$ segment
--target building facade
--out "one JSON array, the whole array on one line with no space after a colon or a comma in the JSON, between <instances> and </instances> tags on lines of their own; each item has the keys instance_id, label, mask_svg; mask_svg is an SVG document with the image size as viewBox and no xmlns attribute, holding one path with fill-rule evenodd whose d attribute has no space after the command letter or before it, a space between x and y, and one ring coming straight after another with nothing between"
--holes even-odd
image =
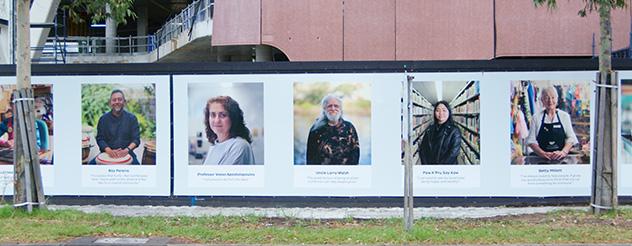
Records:
<instances>
[{"instance_id":1,"label":"building facade","mask_svg":"<svg viewBox=\"0 0 632 246\"><path fill-rule=\"evenodd\" d=\"M553 10L542 7L536 8L531 0L447 0L441 1L393 0L217 0L213 31L212 46L225 47L249 45L262 45L274 47L283 52L292 61L412 60L466 60L491 59L509 57L572 57L593 55L593 49L598 51L599 25L598 13L592 13L582 19L577 13L583 6L583 1L558 1L558 8ZM614 11L612 16L613 34L613 50L626 49L630 42L630 9Z\"/></svg>"},{"instance_id":2,"label":"building facade","mask_svg":"<svg viewBox=\"0 0 632 246\"><path fill-rule=\"evenodd\" d=\"M114 29L116 33L108 36L101 30L93 28L88 24L79 25L66 21L68 29L53 35L51 28L33 28L31 32L31 47L50 47L33 53L34 59L51 53L52 37L64 32L62 52L64 63L135 63L158 62L219 62L242 61L344 61L441 60L483 60L509 58L578 57L595 56L599 49L599 22L597 13L591 13L586 17L580 17L577 13L583 6L583 1L558 1L558 8L553 10L542 7L536 8L531 0L317 0L161 0L151 1L139 0L133 5L138 18ZM614 11L612 16L613 38L613 52L626 51L630 48L632 13L629 8ZM62 14L61 7L64 2L59 0L39 0L34 2L31 12L31 23L51 23ZM0 63L12 63L12 48L11 11L0 12L0 48ZM114 52L106 52L104 42L116 38ZM0 0L0 5L10 10L10 1Z\"/></svg>"}]
</instances>

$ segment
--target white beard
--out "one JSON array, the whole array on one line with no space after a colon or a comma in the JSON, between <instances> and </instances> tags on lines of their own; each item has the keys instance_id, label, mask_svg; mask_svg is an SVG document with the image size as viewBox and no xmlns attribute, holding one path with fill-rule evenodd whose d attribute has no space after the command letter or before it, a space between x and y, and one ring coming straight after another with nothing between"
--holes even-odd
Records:
<instances>
[{"instance_id":1,"label":"white beard","mask_svg":"<svg viewBox=\"0 0 632 246\"><path fill-rule=\"evenodd\" d=\"M341 116L341 113L336 114L334 115L330 114L327 112L325 112L325 114L327 118L330 122L338 122Z\"/></svg>"}]
</instances>

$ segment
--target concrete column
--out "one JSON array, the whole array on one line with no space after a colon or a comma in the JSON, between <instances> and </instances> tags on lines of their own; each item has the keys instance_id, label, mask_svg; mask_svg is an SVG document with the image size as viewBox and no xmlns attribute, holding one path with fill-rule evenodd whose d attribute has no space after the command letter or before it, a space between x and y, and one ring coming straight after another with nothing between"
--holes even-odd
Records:
<instances>
[{"instance_id":1,"label":"concrete column","mask_svg":"<svg viewBox=\"0 0 632 246\"><path fill-rule=\"evenodd\" d=\"M111 54L115 52L115 39L117 35L117 24L116 22L113 18L110 17L106 18L106 28L105 32L106 44L106 52L107 54ZM111 11L109 5L106 5L106 13L111 13Z\"/></svg>"},{"instance_id":2,"label":"concrete column","mask_svg":"<svg viewBox=\"0 0 632 246\"><path fill-rule=\"evenodd\" d=\"M146 2L142 1L137 1L139 2L136 8L137 20L136 18L137 26L137 36L140 37L147 36L148 32L148 7ZM137 43L138 49L139 52L144 51L148 51L148 47L146 47L147 41L145 38L139 38Z\"/></svg>"},{"instance_id":3,"label":"concrete column","mask_svg":"<svg viewBox=\"0 0 632 246\"><path fill-rule=\"evenodd\" d=\"M0 64L11 64L10 58L11 56L10 52L12 52L12 46L11 39L12 37L10 33L10 27L0 27Z\"/></svg>"},{"instance_id":4,"label":"concrete column","mask_svg":"<svg viewBox=\"0 0 632 246\"><path fill-rule=\"evenodd\" d=\"M272 61L272 50L270 46L264 45L257 45L255 48L255 61L258 62Z\"/></svg>"}]
</instances>

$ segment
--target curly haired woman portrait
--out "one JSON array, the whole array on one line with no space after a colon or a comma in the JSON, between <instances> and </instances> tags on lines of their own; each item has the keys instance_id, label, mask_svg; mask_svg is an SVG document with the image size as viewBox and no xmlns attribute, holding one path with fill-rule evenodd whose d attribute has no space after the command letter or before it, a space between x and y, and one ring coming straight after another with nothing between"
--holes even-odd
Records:
<instances>
[{"instance_id":1,"label":"curly haired woman portrait","mask_svg":"<svg viewBox=\"0 0 632 246\"><path fill-rule=\"evenodd\" d=\"M243 112L238 103L232 98L228 96L219 96L208 99L204 112L204 119L205 131L207 139L211 145L208 150L204 165L250 165L255 164L254 155L251 146L252 140L250 135L250 131L245 125Z\"/></svg>"}]
</instances>

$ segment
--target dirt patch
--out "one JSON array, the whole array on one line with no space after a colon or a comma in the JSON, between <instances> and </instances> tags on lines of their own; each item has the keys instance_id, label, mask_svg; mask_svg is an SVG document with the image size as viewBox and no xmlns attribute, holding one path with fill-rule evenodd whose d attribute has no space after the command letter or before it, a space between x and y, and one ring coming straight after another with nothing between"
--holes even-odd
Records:
<instances>
[{"instance_id":1,"label":"dirt patch","mask_svg":"<svg viewBox=\"0 0 632 246\"><path fill-rule=\"evenodd\" d=\"M491 223L512 223L528 225L544 225L564 227L569 226L615 226L619 228L623 228L632 229L632 219L617 215L600 217L591 215L592 214L581 212L569 212L571 213L550 214L541 213L531 214L499 216L487 218L465 219L457 219L457 220L473 226ZM362 226L367 226L368 223L378 226L388 224L387 220L355 219L305 219L283 218L261 218L256 227L293 227L298 226L314 228L350 228ZM436 219L436 221L454 221L454 219Z\"/></svg>"},{"instance_id":2,"label":"dirt patch","mask_svg":"<svg viewBox=\"0 0 632 246\"><path fill-rule=\"evenodd\" d=\"M175 237L177 238L170 238L169 242L167 243L172 244L195 244L200 243L200 242L187 238Z\"/></svg>"},{"instance_id":3,"label":"dirt patch","mask_svg":"<svg viewBox=\"0 0 632 246\"><path fill-rule=\"evenodd\" d=\"M378 224L382 224L386 222L379 220L355 219L306 219L284 218L262 218L260 222L260 227L293 227L298 226L318 228L339 228L346 227L350 228L362 226L366 226L366 221L374 221Z\"/></svg>"},{"instance_id":4,"label":"dirt patch","mask_svg":"<svg viewBox=\"0 0 632 246\"><path fill-rule=\"evenodd\" d=\"M470 220L482 222L505 222L503 221L521 222L527 224L539 225L546 224L550 225L557 224L562 226L566 225L583 226L616 226L620 228L627 228L632 229L632 219L628 219L623 216L614 215L609 217L604 216L600 217L594 216L588 213L576 212L572 213L555 215L541 213L531 214L500 216L488 218L476 219L468 219Z\"/></svg>"}]
</instances>

